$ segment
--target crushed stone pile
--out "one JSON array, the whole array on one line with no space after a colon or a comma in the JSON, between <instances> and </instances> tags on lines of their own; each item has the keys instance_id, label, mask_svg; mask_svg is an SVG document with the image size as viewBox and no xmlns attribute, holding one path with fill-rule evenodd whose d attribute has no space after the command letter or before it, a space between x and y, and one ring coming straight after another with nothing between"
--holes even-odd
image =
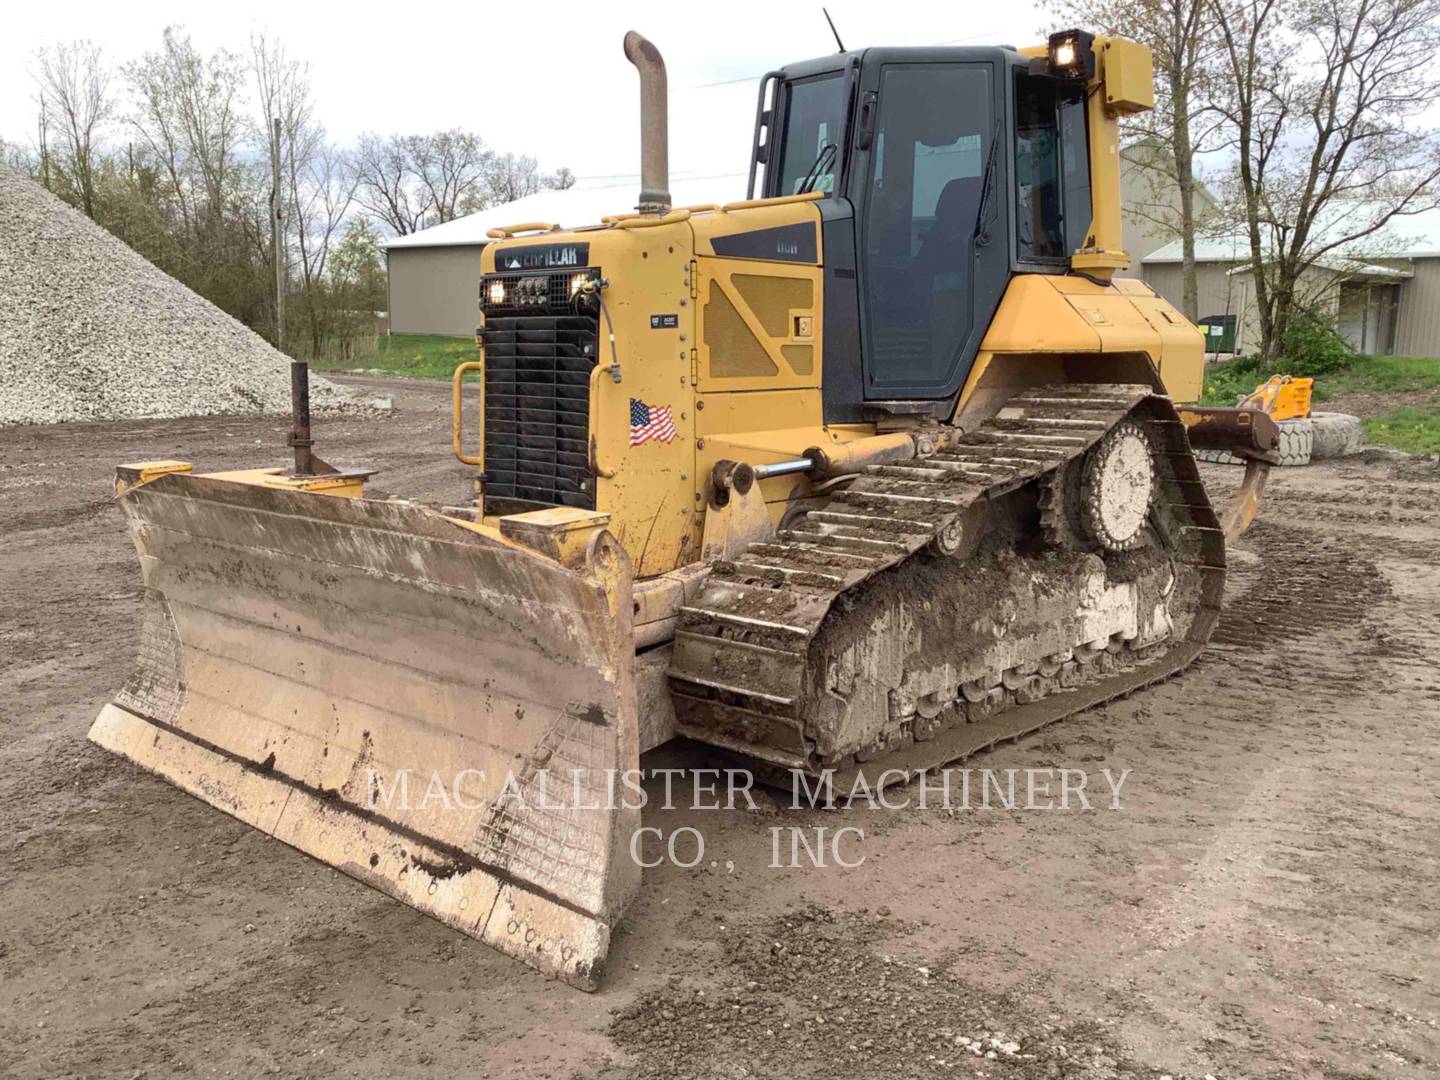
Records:
<instances>
[{"instance_id":1,"label":"crushed stone pile","mask_svg":"<svg viewBox=\"0 0 1440 1080\"><path fill-rule=\"evenodd\" d=\"M279 414L290 409L289 359L254 332L153 265L114 236L21 174L0 168L0 425L227 415ZM368 412L389 404L312 376L312 407L318 412Z\"/></svg>"}]
</instances>

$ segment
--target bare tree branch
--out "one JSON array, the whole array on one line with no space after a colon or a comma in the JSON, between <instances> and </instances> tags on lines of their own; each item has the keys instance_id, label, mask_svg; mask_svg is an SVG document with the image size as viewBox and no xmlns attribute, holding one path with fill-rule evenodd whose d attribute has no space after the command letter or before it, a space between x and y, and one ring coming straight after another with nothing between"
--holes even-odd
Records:
<instances>
[{"instance_id":1,"label":"bare tree branch","mask_svg":"<svg viewBox=\"0 0 1440 1080\"><path fill-rule=\"evenodd\" d=\"M43 149L47 166L58 169L84 213L92 219L96 217L95 173L101 129L114 113L114 103L109 94L111 73L99 47L88 41L82 40L38 50L35 78L38 88L43 132L58 131L62 153L58 159L50 158L48 144ZM47 171L47 187L53 182L53 176Z\"/></svg>"}]
</instances>

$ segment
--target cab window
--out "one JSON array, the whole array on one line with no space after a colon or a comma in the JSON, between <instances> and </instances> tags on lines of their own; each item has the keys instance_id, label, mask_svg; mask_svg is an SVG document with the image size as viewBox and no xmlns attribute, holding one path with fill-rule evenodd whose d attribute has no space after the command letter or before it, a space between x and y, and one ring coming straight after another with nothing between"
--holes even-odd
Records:
<instances>
[{"instance_id":1,"label":"cab window","mask_svg":"<svg viewBox=\"0 0 1440 1080\"><path fill-rule=\"evenodd\" d=\"M835 73L786 84L784 94L784 127L780 142L781 149L777 184L770 192L774 195L798 194L803 185L807 190L834 193L842 147L845 104L841 74Z\"/></svg>"},{"instance_id":2,"label":"cab window","mask_svg":"<svg viewBox=\"0 0 1440 1080\"><path fill-rule=\"evenodd\" d=\"M1024 261L1063 261L1084 245L1091 218L1090 184L1083 89L1048 77L1018 74L1016 86L1015 180L1017 213L1016 222L1017 257Z\"/></svg>"}]
</instances>

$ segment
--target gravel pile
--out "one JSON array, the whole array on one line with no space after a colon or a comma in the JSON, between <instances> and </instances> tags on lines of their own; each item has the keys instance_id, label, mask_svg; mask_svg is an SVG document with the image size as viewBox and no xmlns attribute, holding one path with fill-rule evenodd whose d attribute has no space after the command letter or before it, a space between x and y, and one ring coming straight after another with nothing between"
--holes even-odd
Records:
<instances>
[{"instance_id":1,"label":"gravel pile","mask_svg":"<svg viewBox=\"0 0 1440 1080\"><path fill-rule=\"evenodd\" d=\"M0 168L0 424L285 413L290 409L289 360L255 333L154 266L114 236L21 175ZM369 410L384 405L319 378L312 378L312 404L317 411Z\"/></svg>"}]
</instances>

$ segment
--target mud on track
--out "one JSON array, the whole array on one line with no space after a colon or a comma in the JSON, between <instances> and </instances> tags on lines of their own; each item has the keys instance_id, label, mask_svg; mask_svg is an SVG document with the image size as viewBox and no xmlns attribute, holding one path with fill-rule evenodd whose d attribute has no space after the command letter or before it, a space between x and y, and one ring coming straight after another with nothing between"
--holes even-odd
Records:
<instances>
[{"instance_id":1,"label":"mud on track","mask_svg":"<svg viewBox=\"0 0 1440 1080\"><path fill-rule=\"evenodd\" d=\"M707 856L695 870L653 869L618 933L608 990L589 996L543 978L218 813L84 742L92 715L128 672L139 613L138 570L107 489L115 462L173 455L209 468L281 461L283 422L223 419L0 430L0 1068L5 1077L315 1076L740 1077L976 1076L1413 1077L1440 1072L1440 583L1440 473L1432 464L1346 462L1275 474L1260 524L1234 554L1228 609L1212 650L1181 677L976 760L989 768L1129 769L1121 811L789 811L786 800L762 793L756 811L646 810L646 825L703 829ZM463 502L470 478L449 456L447 387L402 383L395 416L321 424L318 449L337 464L381 466L376 488L436 502ZM772 826L862 827L857 869L769 870ZM956 1040L985 1038L1020 1048L990 1061ZM686 746L660 752L670 766L704 764ZM1218 466L1205 475L1223 490L1237 475Z\"/></svg>"}]
</instances>

